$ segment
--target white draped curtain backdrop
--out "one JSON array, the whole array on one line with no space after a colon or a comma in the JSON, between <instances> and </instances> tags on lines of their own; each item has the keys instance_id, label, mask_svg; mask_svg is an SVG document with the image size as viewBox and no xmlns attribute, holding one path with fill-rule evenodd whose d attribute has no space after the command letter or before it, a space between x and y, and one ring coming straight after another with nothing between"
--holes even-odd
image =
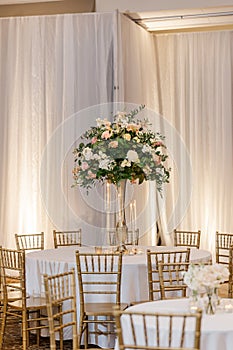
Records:
<instances>
[{"instance_id":1,"label":"white draped curtain backdrop","mask_svg":"<svg viewBox=\"0 0 233 350\"><path fill-rule=\"evenodd\" d=\"M46 235L46 247L52 247L52 229L70 229L80 227L81 223L78 216L67 206L67 202L72 201L78 191L71 188L73 161L66 170L66 154L70 153L72 159L72 142L76 141L76 136L79 132L80 117L74 118L73 122L77 121L77 130L68 126L67 134L62 131L66 121L76 112L93 105L112 101L113 83L113 44L114 20L113 14L76 14L70 15L6 18L0 20L0 112L1 126L0 148L1 166L0 171L1 245L14 247L14 233L18 232L25 233L45 231ZM55 131L60 134L60 140L53 136ZM67 140L71 142L67 147Z\"/></svg>"},{"instance_id":2,"label":"white draped curtain backdrop","mask_svg":"<svg viewBox=\"0 0 233 350\"><path fill-rule=\"evenodd\" d=\"M165 202L158 198L157 208L162 230L163 241L170 245L173 229L177 227L189 230L202 230L201 247L215 251L215 230L233 232L232 219L232 191L233 149L232 145L233 135L233 100L232 85L233 53L233 31L221 31L151 35L121 15L121 43L123 47L122 62L125 89L123 99L129 102L144 102L162 117L155 127L165 133L172 170L170 183L166 188Z\"/></svg>"},{"instance_id":3,"label":"white draped curtain backdrop","mask_svg":"<svg viewBox=\"0 0 233 350\"><path fill-rule=\"evenodd\" d=\"M160 109L162 113L176 129L185 143L191 160L192 176L192 191L189 205L184 213L177 211L169 228L178 225L185 228L194 229L201 229L202 233L201 243L203 247L214 250L215 244L215 230L233 232L232 219L232 186L233 152L232 142L233 138L233 93L232 89L233 47L233 31L215 31L208 32L163 35L154 37L156 49L157 66L160 73L159 95ZM176 196L172 195L169 201L171 211L175 204ZM185 178L185 167L178 168L178 177L182 173ZM186 185L185 179L182 186Z\"/></svg>"},{"instance_id":4,"label":"white draped curtain backdrop","mask_svg":"<svg viewBox=\"0 0 233 350\"><path fill-rule=\"evenodd\" d=\"M0 19L0 135L0 182L0 225L1 233L0 244L14 248L14 233L46 231L46 247L52 247L52 228L62 229L83 228L85 245L104 242L104 233L99 240L99 233L105 225L105 187L98 186L86 196L86 192L72 187L73 147L79 142L81 133L95 123L95 118L101 116L111 119L111 111L127 104L133 107L142 103L148 107L147 113L154 129L160 131L165 135L172 173L170 183L166 188L163 198L157 195L153 182L129 189L128 197L137 199L138 225L143 236L141 241L150 244L156 244L156 220L160 226L164 243L172 244L171 233L175 227L202 231L202 248L214 250L215 230L232 232L231 180L233 164L232 145L232 68L233 64L232 31L221 31L175 34L152 35L123 16L115 14L87 14L9 18ZM120 102L113 107L109 102Z\"/></svg>"}]
</instances>

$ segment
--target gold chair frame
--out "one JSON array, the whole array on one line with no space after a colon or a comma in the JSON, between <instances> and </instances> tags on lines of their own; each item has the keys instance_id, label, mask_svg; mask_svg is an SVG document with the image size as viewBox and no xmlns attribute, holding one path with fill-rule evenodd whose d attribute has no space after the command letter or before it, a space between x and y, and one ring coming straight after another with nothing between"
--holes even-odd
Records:
<instances>
[{"instance_id":1,"label":"gold chair frame","mask_svg":"<svg viewBox=\"0 0 233 350\"><path fill-rule=\"evenodd\" d=\"M200 230L196 231L192 231L180 230L175 229L174 232L174 246L177 246L195 248L199 249L200 247L201 232Z\"/></svg>"},{"instance_id":2,"label":"gold chair frame","mask_svg":"<svg viewBox=\"0 0 233 350\"><path fill-rule=\"evenodd\" d=\"M119 345L119 350L126 350L130 349L139 350L143 349L152 350L166 350L170 349L177 350L200 350L201 325L202 315L201 311L194 313L165 313L159 312L148 313L117 310L116 308L115 312L116 328ZM194 335L193 340L193 346L189 347L185 346L185 340L190 339L190 331L189 327L191 322L193 325L193 331ZM168 327L166 329L167 337L160 337L160 331L164 330L164 325L165 321ZM174 347L173 342L174 337L179 340L179 344ZM181 324L179 333L177 331L177 326L178 321ZM126 336L130 338L130 342L126 340L124 331L127 332ZM167 344L161 344L166 338ZM151 331L152 324L155 329ZM143 340L139 335L143 336Z\"/></svg>"},{"instance_id":3,"label":"gold chair frame","mask_svg":"<svg viewBox=\"0 0 233 350\"><path fill-rule=\"evenodd\" d=\"M15 234L15 239L17 250L31 251L32 250L44 250L44 232L39 232L41 233L23 234Z\"/></svg>"},{"instance_id":4,"label":"gold chair frame","mask_svg":"<svg viewBox=\"0 0 233 350\"><path fill-rule=\"evenodd\" d=\"M229 251L229 273L228 290L228 296L229 298L233 298L233 245L231 245Z\"/></svg>"},{"instance_id":5,"label":"gold chair frame","mask_svg":"<svg viewBox=\"0 0 233 350\"><path fill-rule=\"evenodd\" d=\"M67 246L77 246L77 247L82 245L82 230L81 228L76 230L63 231L59 231L53 230L54 248L62 247Z\"/></svg>"},{"instance_id":6,"label":"gold chair frame","mask_svg":"<svg viewBox=\"0 0 233 350\"><path fill-rule=\"evenodd\" d=\"M230 248L233 244L233 233L225 233L217 231L216 232L216 263L218 263L228 265L229 263L229 256Z\"/></svg>"},{"instance_id":7,"label":"gold chair frame","mask_svg":"<svg viewBox=\"0 0 233 350\"><path fill-rule=\"evenodd\" d=\"M163 251L163 250L156 252L147 250L147 272L148 276L149 296L149 301L153 301L156 300L161 299L161 293L159 275L159 263L189 263L190 259L190 248L175 251L174 250L170 251Z\"/></svg>"},{"instance_id":8,"label":"gold chair frame","mask_svg":"<svg viewBox=\"0 0 233 350\"><path fill-rule=\"evenodd\" d=\"M187 286L184 282L184 272L188 270L189 264L184 262L180 263L172 262L174 263L163 263L159 262L158 266L159 270L159 276L160 286L161 298L162 300L167 299L182 297L186 297L187 295ZM179 294L174 296L174 292L175 292Z\"/></svg>"},{"instance_id":9,"label":"gold chair frame","mask_svg":"<svg viewBox=\"0 0 233 350\"><path fill-rule=\"evenodd\" d=\"M79 341L80 346L83 334L85 335L84 342L85 349L87 348L88 342L88 338L90 334L95 334L97 340L98 335L104 335L109 337L111 334L115 334L115 321L113 315L113 308L116 304L122 309L126 308L127 304L121 302L120 298L121 292L122 259L122 253L90 254L77 252L76 253L77 270L79 287L80 307L80 327L79 332L80 336ZM89 331L89 325L94 324L94 330ZM103 329L99 329L98 325L102 325ZM98 303L98 297L102 298ZM105 297L105 301L103 301L102 297ZM90 296L93 299L90 301Z\"/></svg>"},{"instance_id":10,"label":"gold chair frame","mask_svg":"<svg viewBox=\"0 0 233 350\"><path fill-rule=\"evenodd\" d=\"M22 323L22 350L27 350L29 343L29 332L36 329L37 339L37 343L39 346L40 334L42 328L48 328L48 321L47 316L44 316L42 312L46 310L46 303L45 298L35 297L27 295L26 290L25 263L25 250L14 250L0 247L0 261L2 282L4 299L3 300L2 315L0 337L0 349L3 349L6 324L8 320L13 318ZM15 297L11 298L13 294Z\"/></svg>"},{"instance_id":11,"label":"gold chair frame","mask_svg":"<svg viewBox=\"0 0 233 350\"><path fill-rule=\"evenodd\" d=\"M138 245L139 243L139 230L138 228L134 230L128 230L127 234L127 238L125 242L123 243L126 245ZM116 236L116 230L110 230L108 233L109 240L109 244L114 246L118 244Z\"/></svg>"},{"instance_id":12,"label":"gold chair frame","mask_svg":"<svg viewBox=\"0 0 233 350\"><path fill-rule=\"evenodd\" d=\"M63 330L67 327L72 327L73 350L77 350L78 346L77 319L76 294L75 271L73 268L71 271L59 274L48 276L46 273L44 276L44 283L45 287L46 301L48 317L50 340L50 350L56 350L56 340L55 336L58 332L60 341L60 350L63 350Z\"/></svg>"}]
</instances>

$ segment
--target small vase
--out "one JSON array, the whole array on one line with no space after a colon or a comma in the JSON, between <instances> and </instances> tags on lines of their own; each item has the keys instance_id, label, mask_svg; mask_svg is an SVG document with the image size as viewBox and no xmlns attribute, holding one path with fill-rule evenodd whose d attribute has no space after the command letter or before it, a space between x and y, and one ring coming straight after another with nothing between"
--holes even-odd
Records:
<instances>
[{"instance_id":1,"label":"small vase","mask_svg":"<svg viewBox=\"0 0 233 350\"><path fill-rule=\"evenodd\" d=\"M221 299L219 295L219 291L218 287L215 287L214 290L214 296L212 297L216 300L214 301L217 308L218 305L220 305Z\"/></svg>"},{"instance_id":2,"label":"small vase","mask_svg":"<svg viewBox=\"0 0 233 350\"><path fill-rule=\"evenodd\" d=\"M216 311L217 302L217 298L216 289L212 289L207 291L207 299L205 305L205 310L206 314L210 315L214 315Z\"/></svg>"},{"instance_id":3,"label":"small vase","mask_svg":"<svg viewBox=\"0 0 233 350\"><path fill-rule=\"evenodd\" d=\"M118 249L119 250L126 250L125 243L127 239L128 232L128 228L126 224L125 205L125 200L126 186L127 180L120 180L116 186L117 196L117 204L118 202L117 215L118 217L116 225L116 238Z\"/></svg>"},{"instance_id":4,"label":"small vase","mask_svg":"<svg viewBox=\"0 0 233 350\"><path fill-rule=\"evenodd\" d=\"M199 294L197 290L192 290L190 291L189 302L189 307L191 314L193 311L193 313L197 312L198 309L200 309L200 298Z\"/></svg>"}]
</instances>

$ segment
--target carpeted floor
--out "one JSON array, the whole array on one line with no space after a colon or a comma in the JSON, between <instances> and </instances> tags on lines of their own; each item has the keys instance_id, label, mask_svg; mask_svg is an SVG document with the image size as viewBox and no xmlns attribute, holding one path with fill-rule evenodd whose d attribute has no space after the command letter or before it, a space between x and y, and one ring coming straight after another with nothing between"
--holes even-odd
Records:
<instances>
[{"instance_id":1,"label":"carpeted floor","mask_svg":"<svg viewBox=\"0 0 233 350\"><path fill-rule=\"evenodd\" d=\"M18 350L22 349L21 329L20 325L12 322L12 323L7 325L7 333L4 338L4 344L3 349L6 350ZM39 348L36 344L36 338L33 334L30 337L30 350L39 350L50 349L50 345L49 338L45 338L45 337L41 338L41 342ZM72 342L70 341L66 341L64 345L64 350L72 350Z\"/></svg>"},{"instance_id":2,"label":"carpeted floor","mask_svg":"<svg viewBox=\"0 0 233 350\"><path fill-rule=\"evenodd\" d=\"M7 333L5 337L4 336L4 341L3 350L18 350L22 349L21 329L20 325L12 322L12 323L7 325ZM41 337L40 345L39 348L36 344L36 336L32 335L30 337L30 345L29 350L41 350L50 349L50 343L49 338L43 337ZM64 341L64 350L72 350L72 342L71 340L68 340ZM90 344L89 348L98 348L98 346L97 346ZM58 341L57 348L58 350L59 348L59 343Z\"/></svg>"},{"instance_id":3,"label":"carpeted floor","mask_svg":"<svg viewBox=\"0 0 233 350\"><path fill-rule=\"evenodd\" d=\"M12 323L7 325L7 333L5 337L4 342L3 350L18 350L22 349L22 343L21 334L20 329L21 331L20 325L15 323ZM36 344L36 337L32 335L31 334L30 345L30 350L41 350L50 349L50 345L49 338L42 337L41 342L39 348ZM220 288L219 292L219 296L222 297L227 297L227 284L223 284ZM64 342L64 350L72 350L72 340L68 340ZM90 348L94 348L97 346L90 345ZM58 343L58 350L59 348L59 341Z\"/></svg>"}]
</instances>

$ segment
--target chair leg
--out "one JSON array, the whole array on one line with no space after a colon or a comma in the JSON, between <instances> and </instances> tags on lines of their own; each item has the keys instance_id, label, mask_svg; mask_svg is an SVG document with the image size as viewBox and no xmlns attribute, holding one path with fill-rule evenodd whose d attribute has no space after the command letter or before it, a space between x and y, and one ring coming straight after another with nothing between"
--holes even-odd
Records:
<instances>
[{"instance_id":1,"label":"chair leg","mask_svg":"<svg viewBox=\"0 0 233 350\"><path fill-rule=\"evenodd\" d=\"M60 329L59 334L60 346L60 350L63 350L63 329ZM61 314L62 310L62 305L58 305L58 314L60 315L59 317L59 321L58 321L61 326L63 322Z\"/></svg>"},{"instance_id":2,"label":"chair leg","mask_svg":"<svg viewBox=\"0 0 233 350\"><path fill-rule=\"evenodd\" d=\"M39 327L40 326L40 322L39 320L41 316L39 309L36 313L36 317L37 319L36 323L36 327L38 327L38 329L36 331L36 339L37 345L39 348L40 343L40 339L41 333ZM28 338L29 340L29 337Z\"/></svg>"},{"instance_id":3,"label":"chair leg","mask_svg":"<svg viewBox=\"0 0 233 350\"><path fill-rule=\"evenodd\" d=\"M22 316L22 338L23 350L27 350L29 343L29 338L27 328L27 312L25 311L23 311Z\"/></svg>"},{"instance_id":4,"label":"chair leg","mask_svg":"<svg viewBox=\"0 0 233 350\"><path fill-rule=\"evenodd\" d=\"M78 348L81 348L82 340L83 335L85 331L84 324L85 326L84 321L84 317L82 317L84 316L80 317L79 333L79 341Z\"/></svg>"},{"instance_id":5,"label":"chair leg","mask_svg":"<svg viewBox=\"0 0 233 350\"><path fill-rule=\"evenodd\" d=\"M98 323L96 323L98 322L94 323L95 335L95 344L98 344ZM93 318L94 321L97 321L98 319L97 315L96 317L95 315Z\"/></svg>"},{"instance_id":6,"label":"chair leg","mask_svg":"<svg viewBox=\"0 0 233 350\"><path fill-rule=\"evenodd\" d=\"M88 347L88 342L89 334L88 329L89 331L88 325L89 327L88 323L86 323L85 330L85 338L84 343L85 341L84 345L85 343L85 349L89 348Z\"/></svg>"},{"instance_id":7,"label":"chair leg","mask_svg":"<svg viewBox=\"0 0 233 350\"><path fill-rule=\"evenodd\" d=\"M7 306L5 305L3 305L2 310L1 328L0 335L0 349L3 349L4 337L6 325L6 318Z\"/></svg>"},{"instance_id":8,"label":"chair leg","mask_svg":"<svg viewBox=\"0 0 233 350\"><path fill-rule=\"evenodd\" d=\"M112 326L112 325L109 321L107 324L107 332L108 346L111 346L108 344L110 344L112 329L111 330ZM106 318L108 319L108 320L112 317L110 316Z\"/></svg>"}]
</instances>

